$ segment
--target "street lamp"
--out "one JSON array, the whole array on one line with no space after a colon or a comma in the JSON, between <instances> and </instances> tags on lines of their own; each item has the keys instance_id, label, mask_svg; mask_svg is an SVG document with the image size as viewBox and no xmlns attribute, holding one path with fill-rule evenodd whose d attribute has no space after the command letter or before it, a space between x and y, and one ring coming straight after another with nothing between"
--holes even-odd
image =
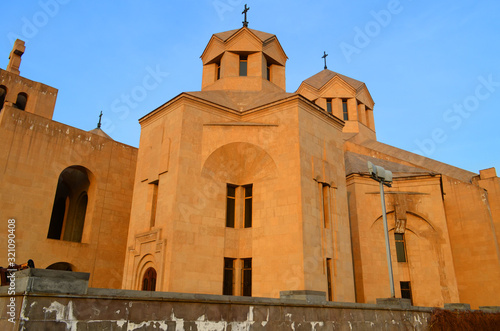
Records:
<instances>
[{"instance_id":1,"label":"street lamp","mask_svg":"<svg viewBox=\"0 0 500 331\"><path fill-rule=\"evenodd\" d=\"M386 170L382 167L373 165L371 162L368 162L368 167L371 177L375 180L379 182L381 199L384 230L386 249L387 258L389 275L391 294L391 298L395 298L395 293L393 275L391 256L390 249L387 220L385 203L384 190L384 185L391 187L392 179L392 171Z\"/></svg>"}]
</instances>

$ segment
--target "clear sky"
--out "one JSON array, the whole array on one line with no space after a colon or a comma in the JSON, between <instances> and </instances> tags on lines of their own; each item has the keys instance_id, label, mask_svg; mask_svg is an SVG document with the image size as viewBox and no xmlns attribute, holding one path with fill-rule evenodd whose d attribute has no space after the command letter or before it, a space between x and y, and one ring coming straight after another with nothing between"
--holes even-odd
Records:
<instances>
[{"instance_id":1,"label":"clear sky","mask_svg":"<svg viewBox=\"0 0 500 331\"><path fill-rule=\"evenodd\" d=\"M140 134L138 119L182 92L200 90L202 67L200 56L213 33L240 28L243 20L242 12L245 2L250 8L248 15L249 27L276 35L287 54L287 92L294 92L302 81L323 69L323 51L328 52L328 69L365 82L375 102L374 112L377 135L379 141L475 172L495 166L500 175L500 130L500 1L431 1L427 0L325 1L216 0L198 1L136 1L28 0L2 2L2 22L0 26L0 67L5 69L14 38L26 41L26 52L22 58L21 75L59 89L54 120L85 130L96 128L99 112L103 110L103 129L115 140L138 147Z\"/></svg>"}]
</instances>

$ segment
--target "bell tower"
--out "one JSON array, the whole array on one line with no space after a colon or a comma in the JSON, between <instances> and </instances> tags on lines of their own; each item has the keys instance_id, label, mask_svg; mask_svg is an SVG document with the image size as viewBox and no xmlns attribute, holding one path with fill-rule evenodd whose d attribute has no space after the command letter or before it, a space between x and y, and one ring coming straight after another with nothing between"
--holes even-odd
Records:
<instances>
[{"instance_id":1,"label":"bell tower","mask_svg":"<svg viewBox=\"0 0 500 331\"><path fill-rule=\"evenodd\" d=\"M285 65L287 57L275 35L251 29L245 26L240 29L219 33L213 35L201 56L203 66L202 91L215 90L250 91L260 91L268 88L277 87L284 91L286 87L285 80Z\"/></svg>"},{"instance_id":2,"label":"bell tower","mask_svg":"<svg viewBox=\"0 0 500 331\"><path fill-rule=\"evenodd\" d=\"M6 70L0 69L0 112L7 107L12 107L16 109L47 118L52 119L53 114L57 97L58 90L54 88L44 84L30 80L24 77L20 76L20 71L21 57L25 51L25 42L19 39L15 41L12 51L9 56L9 61Z\"/></svg>"},{"instance_id":3,"label":"bell tower","mask_svg":"<svg viewBox=\"0 0 500 331\"><path fill-rule=\"evenodd\" d=\"M9 62L6 70L13 73L17 75L21 74L20 73L19 69L21 61L21 56L24 54L25 50L25 42L21 40L17 39L14 44L14 46L10 54L9 58Z\"/></svg>"}]
</instances>

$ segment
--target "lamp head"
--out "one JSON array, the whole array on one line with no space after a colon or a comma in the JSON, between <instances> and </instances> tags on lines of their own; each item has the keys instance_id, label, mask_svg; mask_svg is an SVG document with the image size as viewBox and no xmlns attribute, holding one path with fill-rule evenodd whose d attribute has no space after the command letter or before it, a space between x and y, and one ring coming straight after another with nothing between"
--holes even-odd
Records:
<instances>
[{"instance_id":1,"label":"lamp head","mask_svg":"<svg viewBox=\"0 0 500 331\"><path fill-rule=\"evenodd\" d=\"M393 178L392 172L388 170L386 170L382 167L373 165L369 160L368 163L368 169L371 176L376 179L385 182L392 182Z\"/></svg>"}]
</instances>

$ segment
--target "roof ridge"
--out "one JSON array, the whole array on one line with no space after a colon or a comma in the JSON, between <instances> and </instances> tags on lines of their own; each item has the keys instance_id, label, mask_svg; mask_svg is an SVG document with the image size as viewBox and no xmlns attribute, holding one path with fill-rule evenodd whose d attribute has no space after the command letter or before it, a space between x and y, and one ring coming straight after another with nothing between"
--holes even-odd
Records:
<instances>
[{"instance_id":1,"label":"roof ridge","mask_svg":"<svg viewBox=\"0 0 500 331\"><path fill-rule=\"evenodd\" d=\"M303 82L319 90L336 76L343 80L348 84L352 86L356 91L366 85L365 83L355 79L347 76L328 69L325 69L304 80Z\"/></svg>"},{"instance_id":2,"label":"roof ridge","mask_svg":"<svg viewBox=\"0 0 500 331\"><path fill-rule=\"evenodd\" d=\"M233 36L240 31L245 29L252 33L253 34L263 42L264 42L276 36L277 35L273 34L254 29L253 29L242 27L242 28L225 31L213 34L213 35L222 40L225 42Z\"/></svg>"},{"instance_id":3,"label":"roof ridge","mask_svg":"<svg viewBox=\"0 0 500 331\"><path fill-rule=\"evenodd\" d=\"M421 167L425 169L451 177L469 183L471 182L473 176L477 175L476 173L427 157L390 145L371 139L364 139L359 142L359 136L357 135L350 138L348 141L354 144L362 146L369 149L374 150L392 157L412 164L417 167Z\"/></svg>"}]
</instances>

